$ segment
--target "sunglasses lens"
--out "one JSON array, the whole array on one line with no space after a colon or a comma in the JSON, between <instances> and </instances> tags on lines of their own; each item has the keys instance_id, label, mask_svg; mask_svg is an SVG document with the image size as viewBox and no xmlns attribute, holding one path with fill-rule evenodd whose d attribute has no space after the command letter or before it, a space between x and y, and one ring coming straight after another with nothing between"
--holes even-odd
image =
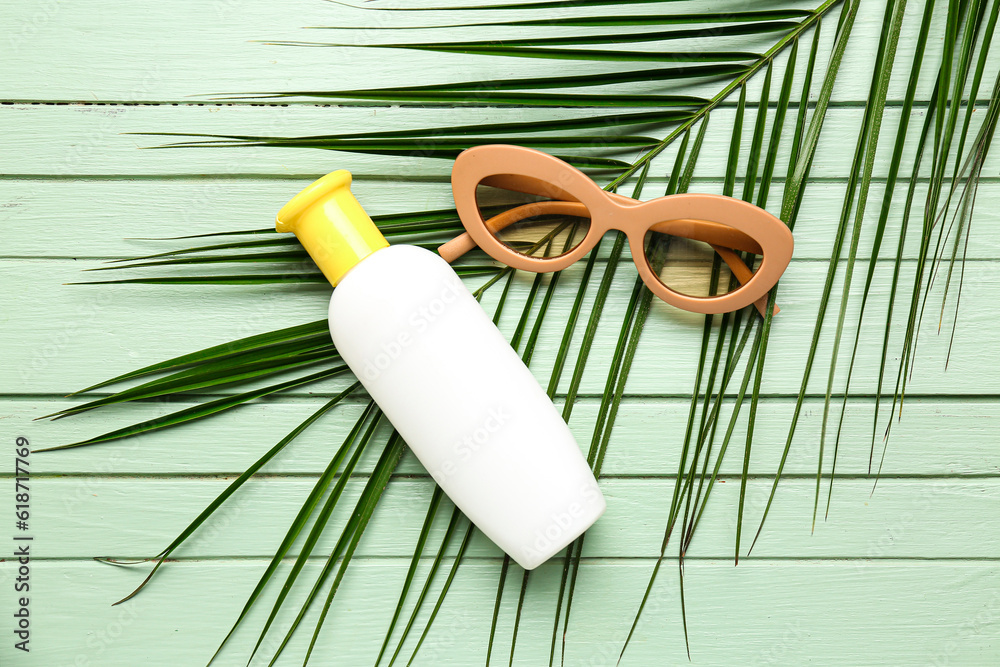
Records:
<instances>
[{"instance_id":1,"label":"sunglasses lens","mask_svg":"<svg viewBox=\"0 0 1000 667\"><path fill-rule=\"evenodd\" d=\"M721 246L719 253L707 242L651 229L646 234L644 242L646 260L654 275L668 288L683 295L700 298L724 295L738 288L750 278L759 264L760 257L746 252L740 252Z\"/></svg>"},{"instance_id":2,"label":"sunglasses lens","mask_svg":"<svg viewBox=\"0 0 1000 667\"><path fill-rule=\"evenodd\" d=\"M545 192L553 190L541 181L530 181L522 177L506 178L502 175L490 179L490 185L482 183L477 187L477 201L482 218L496 239L505 246L521 254L535 258L552 258L561 256L571 251L582 243L590 227L590 215L585 205L574 200L543 196Z\"/></svg>"}]
</instances>

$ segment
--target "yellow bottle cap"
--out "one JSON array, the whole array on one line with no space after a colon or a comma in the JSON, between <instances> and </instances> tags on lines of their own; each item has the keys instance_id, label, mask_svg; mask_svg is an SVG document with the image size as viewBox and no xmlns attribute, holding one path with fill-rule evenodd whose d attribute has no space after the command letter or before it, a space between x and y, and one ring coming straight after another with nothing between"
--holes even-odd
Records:
<instances>
[{"instance_id":1,"label":"yellow bottle cap","mask_svg":"<svg viewBox=\"0 0 1000 667\"><path fill-rule=\"evenodd\" d=\"M347 170L337 170L313 182L283 206L276 217L276 229L280 232L294 232L309 254L334 287L352 267L374 252L390 245L350 191L351 175Z\"/></svg>"}]
</instances>

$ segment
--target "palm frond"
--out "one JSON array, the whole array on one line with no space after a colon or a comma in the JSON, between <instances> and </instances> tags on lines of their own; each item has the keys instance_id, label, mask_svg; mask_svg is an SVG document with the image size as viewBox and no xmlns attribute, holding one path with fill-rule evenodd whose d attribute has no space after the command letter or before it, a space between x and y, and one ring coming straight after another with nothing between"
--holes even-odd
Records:
<instances>
[{"instance_id":1,"label":"palm frond","mask_svg":"<svg viewBox=\"0 0 1000 667\"><path fill-rule=\"evenodd\" d=\"M596 26L609 27L651 25L671 25L700 23L721 24L728 23L773 21L808 17L810 13L804 10L787 9L754 11L676 14L666 15L639 15L568 17L506 21L463 23L427 26L383 26L381 30L422 30L467 27L507 26L524 27L532 26L555 27L559 26L592 27ZM314 29L342 30L363 29L356 26L313 26Z\"/></svg>"},{"instance_id":2,"label":"palm frond","mask_svg":"<svg viewBox=\"0 0 1000 667\"><path fill-rule=\"evenodd\" d=\"M797 152L794 166L790 165L790 172L782 203L782 218L793 227L796 215L821 130L840 63L845 52L858 7L857 3L845 3L826 75L821 85L819 99L802 140L801 147ZM818 347L819 334L828 304L839 257L839 247L843 240L843 230L838 230L834 253L828 271L826 282L820 298L819 310L800 389L784 449L760 523L748 550L748 555L759 538L774 499L793 439L808 381ZM763 342L767 343L765 331Z\"/></svg>"},{"instance_id":3,"label":"palm frond","mask_svg":"<svg viewBox=\"0 0 1000 667\"><path fill-rule=\"evenodd\" d=\"M239 476L214 500L164 549L148 560L155 560L156 563L147 576L131 593L113 604L120 604L134 597L152 578L160 567L170 556L181 545L230 497L247 481L297 437L324 414L360 388L360 382L355 382L342 392L330 400L303 422L298 425ZM120 560L109 558L99 558L96 560L116 564L121 564ZM284 550L278 549L283 556L291 542L290 538ZM339 461L335 455L334 459Z\"/></svg>"}]
</instances>

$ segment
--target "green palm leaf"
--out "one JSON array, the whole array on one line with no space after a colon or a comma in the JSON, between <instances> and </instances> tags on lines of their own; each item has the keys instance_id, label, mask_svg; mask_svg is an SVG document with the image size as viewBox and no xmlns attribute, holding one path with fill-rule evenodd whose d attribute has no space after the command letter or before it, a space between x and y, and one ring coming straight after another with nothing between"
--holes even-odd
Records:
<instances>
[{"instance_id":1,"label":"green palm leaf","mask_svg":"<svg viewBox=\"0 0 1000 667\"><path fill-rule=\"evenodd\" d=\"M366 48L386 48L468 53L482 55L517 55L519 47L531 47L565 45L618 44L623 42L638 43L701 38L706 37L744 35L787 30L796 26L796 22L778 21L767 21L754 23L716 26L704 29L688 29L639 33L604 33L586 36L551 37L515 39L504 40L503 45L499 46L493 41L484 41L441 43L412 43L367 44L362 46ZM307 43L304 45L341 47L350 45L334 43L312 44Z\"/></svg>"},{"instance_id":2,"label":"green palm leaf","mask_svg":"<svg viewBox=\"0 0 1000 667\"><path fill-rule=\"evenodd\" d=\"M189 524L167 547L149 560L157 560L147 577L131 593L114 604L120 604L132 598L148 583L171 554L179 547L230 497L248 480L279 453L299 435L323 415L360 387L360 382L356 382L331 399L312 415L297 426L238 477ZM117 564L123 564L119 560L108 558L98 558L99 561ZM284 550L278 549L282 556L287 549L287 544ZM334 457L339 465L340 458ZM280 557L275 558L280 561Z\"/></svg>"},{"instance_id":3,"label":"green palm leaf","mask_svg":"<svg viewBox=\"0 0 1000 667\"><path fill-rule=\"evenodd\" d=\"M90 438L69 444L34 450L38 452L51 451L92 445L137 435L194 421L231 409L258 398L340 375L350 371L345 363L306 376L210 401L157 418L112 431Z\"/></svg>"},{"instance_id":4,"label":"green palm leaf","mask_svg":"<svg viewBox=\"0 0 1000 667\"><path fill-rule=\"evenodd\" d=\"M840 442L840 438L847 398L859 346L861 327L874 278L876 262L888 219L892 200L891 194L894 190L905 145L906 131L915 95L917 83L930 26L932 4L928 3L922 20L908 86L898 129L881 209L872 250L869 259L869 267L862 296L858 325L844 389L844 397L837 429L825 515L828 516L832 495L832 480L835 473ZM883 348L883 358L879 384L888 352L887 348L889 327L886 327L886 338ZM825 440L828 408L824 405L824 423L820 441ZM817 504L821 479L822 461L821 457L817 476ZM872 456L874 452L875 427L873 428ZM905 237L905 226L900 238L900 243ZM873 160L874 155L868 155L868 161ZM888 68L892 66L891 60L887 60ZM869 473L871 470L871 454L869 460ZM876 415L878 407L878 396L876 402ZM816 512L814 507L814 525Z\"/></svg>"},{"instance_id":5,"label":"green palm leaf","mask_svg":"<svg viewBox=\"0 0 1000 667\"><path fill-rule=\"evenodd\" d=\"M810 15L809 11L789 9L791 10L770 10L743 12L722 12L695 14L652 15L568 17L476 23L464 23L429 26L382 27L381 30L443 29L461 27L509 26L539 26L543 27L566 26L588 27L603 26L674 25L678 24L707 23L717 24L726 23L774 21L786 19L803 18ZM360 29L354 26L316 26L317 29L347 30Z\"/></svg>"},{"instance_id":6,"label":"green palm leaf","mask_svg":"<svg viewBox=\"0 0 1000 667\"><path fill-rule=\"evenodd\" d=\"M314 322L251 336L208 348L195 353L180 356L120 375L78 391L71 395L83 393L136 378L187 367L197 364L213 363L225 359L247 354L258 354L271 350L275 355L284 353L276 350L275 346L301 343L302 339L314 341L329 341L328 325L325 319Z\"/></svg>"}]
</instances>

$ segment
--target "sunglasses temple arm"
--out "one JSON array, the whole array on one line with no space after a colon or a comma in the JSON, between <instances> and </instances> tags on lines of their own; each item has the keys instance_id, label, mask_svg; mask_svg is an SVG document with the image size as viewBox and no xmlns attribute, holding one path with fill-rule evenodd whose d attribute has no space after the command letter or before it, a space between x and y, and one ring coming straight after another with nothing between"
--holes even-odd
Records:
<instances>
[{"instance_id":1,"label":"sunglasses temple arm","mask_svg":"<svg viewBox=\"0 0 1000 667\"><path fill-rule=\"evenodd\" d=\"M440 256L447 261L449 264L476 247L476 243L468 233L466 231L457 237L439 246L437 250Z\"/></svg>"},{"instance_id":2,"label":"sunglasses temple arm","mask_svg":"<svg viewBox=\"0 0 1000 667\"><path fill-rule=\"evenodd\" d=\"M503 212L490 218L484 222L485 227L492 232L497 232L518 221L535 216L549 214L574 215L581 217L589 217L586 207L582 204L577 202L553 201L543 201L523 205ZM449 264L459 257L474 249L477 245L469 234L466 232L438 247L438 252Z\"/></svg>"},{"instance_id":3,"label":"sunglasses temple arm","mask_svg":"<svg viewBox=\"0 0 1000 667\"><path fill-rule=\"evenodd\" d=\"M740 257L734 252L728 248L712 245L713 248L727 264L739 282L743 285L752 278L753 274ZM753 303L762 316L766 317L766 311L768 299L768 293ZM780 308L775 303L773 313L776 314L780 312Z\"/></svg>"}]
</instances>

